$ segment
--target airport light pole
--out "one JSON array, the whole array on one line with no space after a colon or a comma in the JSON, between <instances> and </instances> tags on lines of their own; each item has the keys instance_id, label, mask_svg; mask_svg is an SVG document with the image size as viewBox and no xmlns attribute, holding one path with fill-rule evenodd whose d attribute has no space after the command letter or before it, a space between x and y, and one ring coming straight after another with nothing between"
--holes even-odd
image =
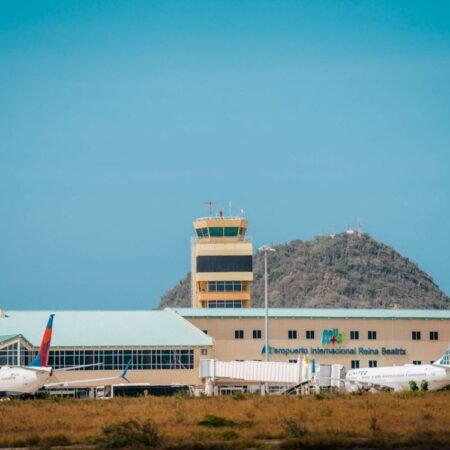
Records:
<instances>
[{"instance_id":1,"label":"airport light pole","mask_svg":"<svg viewBox=\"0 0 450 450\"><path fill-rule=\"evenodd\" d=\"M268 362L269 356L269 342L268 321L268 285L267 262L267 252L275 252L275 249L267 245L264 245L258 249L264 252L264 268L265 290L265 361Z\"/></svg>"}]
</instances>

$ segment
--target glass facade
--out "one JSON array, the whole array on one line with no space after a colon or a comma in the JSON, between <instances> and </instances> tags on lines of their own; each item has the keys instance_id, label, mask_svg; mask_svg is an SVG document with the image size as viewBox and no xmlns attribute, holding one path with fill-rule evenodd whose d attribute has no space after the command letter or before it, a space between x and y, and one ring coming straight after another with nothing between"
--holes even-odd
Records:
<instances>
[{"instance_id":1,"label":"glass facade","mask_svg":"<svg viewBox=\"0 0 450 450\"><path fill-rule=\"evenodd\" d=\"M201 273L204 272L252 272L252 255L245 255L241 256L197 256L197 272Z\"/></svg>"},{"instance_id":2,"label":"glass facade","mask_svg":"<svg viewBox=\"0 0 450 450\"><path fill-rule=\"evenodd\" d=\"M204 306L208 308L242 308L243 306L243 301L241 300L211 300L207 302L204 302Z\"/></svg>"},{"instance_id":3,"label":"glass facade","mask_svg":"<svg viewBox=\"0 0 450 450\"><path fill-rule=\"evenodd\" d=\"M28 351L21 345L19 351L19 343L15 342L1 349L0 350L0 366L16 366L30 363L34 358L34 354L31 359L28 355ZM19 360L19 352L20 354L20 363Z\"/></svg>"},{"instance_id":4,"label":"glass facade","mask_svg":"<svg viewBox=\"0 0 450 450\"><path fill-rule=\"evenodd\" d=\"M187 349L141 349L85 350L78 349L76 350L50 350L49 357L49 366L58 369L68 368L73 366L84 365L96 365L87 367L76 370L122 370L131 358L130 370L173 370L194 369L194 351ZM0 350L0 365L19 365L17 358L17 343ZM25 349L21 351L21 365L27 365L33 360L38 351L30 351Z\"/></svg>"},{"instance_id":5,"label":"glass facade","mask_svg":"<svg viewBox=\"0 0 450 450\"><path fill-rule=\"evenodd\" d=\"M196 228L196 233L199 238L217 237L221 238L222 237L230 237L245 236L246 228L232 227L212 227L206 228Z\"/></svg>"},{"instance_id":6,"label":"glass facade","mask_svg":"<svg viewBox=\"0 0 450 450\"><path fill-rule=\"evenodd\" d=\"M208 233L208 229L206 228L199 228L197 229L196 230L197 235L199 238L208 237L209 237Z\"/></svg>"},{"instance_id":7,"label":"glass facade","mask_svg":"<svg viewBox=\"0 0 450 450\"><path fill-rule=\"evenodd\" d=\"M243 289L243 285L241 281L210 281L212 282L208 282L208 291L211 292L241 292Z\"/></svg>"}]
</instances>

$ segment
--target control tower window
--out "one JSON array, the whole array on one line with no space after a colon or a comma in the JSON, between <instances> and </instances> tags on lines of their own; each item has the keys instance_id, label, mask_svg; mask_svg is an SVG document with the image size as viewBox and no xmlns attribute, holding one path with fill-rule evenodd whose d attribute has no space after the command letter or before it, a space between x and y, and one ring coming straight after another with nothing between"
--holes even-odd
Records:
<instances>
[{"instance_id":1,"label":"control tower window","mask_svg":"<svg viewBox=\"0 0 450 450\"><path fill-rule=\"evenodd\" d=\"M206 306L209 308L242 308L244 303L240 300L210 300L212 301L208 301Z\"/></svg>"},{"instance_id":2,"label":"control tower window","mask_svg":"<svg viewBox=\"0 0 450 450\"><path fill-rule=\"evenodd\" d=\"M224 235L224 228L222 227L210 227L209 230L210 237L223 237Z\"/></svg>"},{"instance_id":3,"label":"control tower window","mask_svg":"<svg viewBox=\"0 0 450 450\"><path fill-rule=\"evenodd\" d=\"M209 227L209 236L212 237L237 237L239 233L239 227Z\"/></svg>"},{"instance_id":4,"label":"control tower window","mask_svg":"<svg viewBox=\"0 0 450 450\"><path fill-rule=\"evenodd\" d=\"M241 292L242 290L242 282L240 281L211 281L213 282L208 282L208 291L211 292Z\"/></svg>"},{"instance_id":5,"label":"control tower window","mask_svg":"<svg viewBox=\"0 0 450 450\"><path fill-rule=\"evenodd\" d=\"M227 237L234 237L238 236L239 227L225 227L224 230L224 235Z\"/></svg>"},{"instance_id":6,"label":"control tower window","mask_svg":"<svg viewBox=\"0 0 450 450\"><path fill-rule=\"evenodd\" d=\"M204 237L208 237L208 229L206 228L198 228L197 230L196 228L197 236L200 238Z\"/></svg>"},{"instance_id":7,"label":"control tower window","mask_svg":"<svg viewBox=\"0 0 450 450\"><path fill-rule=\"evenodd\" d=\"M243 255L241 256L197 256L197 272L252 272L252 255Z\"/></svg>"}]
</instances>

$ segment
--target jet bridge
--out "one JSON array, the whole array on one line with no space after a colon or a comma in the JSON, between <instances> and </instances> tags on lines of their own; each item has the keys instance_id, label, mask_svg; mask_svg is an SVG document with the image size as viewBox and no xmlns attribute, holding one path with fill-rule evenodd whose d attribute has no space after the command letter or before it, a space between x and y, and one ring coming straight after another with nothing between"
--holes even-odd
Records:
<instances>
[{"instance_id":1,"label":"jet bridge","mask_svg":"<svg viewBox=\"0 0 450 450\"><path fill-rule=\"evenodd\" d=\"M247 391L266 393L267 388L271 391L279 393L299 393L320 392L320 390L339 389L340 385L339 380L342 376L343 365L316 365L315 360L307 358L297 358L296 363L291 362L235 361L222 361L211 359L200 359L200 377L205 380L205 395L216 395L225 390L232 392L237 389L242 390L242 386L247 386Z\"/></svg>"},{"instance_id":2,"label":"jet bridge","mask_svg":"<svg viewBox=\"0 0 450 450\"><path fill-rule=\"evenodd\" d=\"M219 385L234 383L239 384L247 383L253 385L283 385L287 387L296 386L308 383L312 380L313 376L314 363L299 358L296 363L288 362L239 361L220 361L212 359L206 359L200 360L200 377L205 380L205 394L212 395L218 392L215 388Z\"/></svg>"}]
</instances>

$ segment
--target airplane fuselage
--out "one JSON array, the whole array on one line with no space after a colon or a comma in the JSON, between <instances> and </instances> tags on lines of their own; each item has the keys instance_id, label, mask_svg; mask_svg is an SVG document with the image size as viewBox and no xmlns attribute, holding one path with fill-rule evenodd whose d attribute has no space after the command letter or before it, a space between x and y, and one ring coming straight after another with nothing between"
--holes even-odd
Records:
<instances>
[{"instance_id":1,"label":"airplane fuselage","mask_svg":"<svg viewBox=\"0 0 450 450\"><path fill-rule=\"evenodd\" d=\"M410 389L410 381L414 381L419 388L424 379L428 384L428 390L435 390L440 389L450 384L450 373L449 369L429 364L424 365L410 365L374 368L353 369L348 372L345 377L345 382L346 390L352 391L371 387L378 388L392 389L397 391Z\"/></svg>"},{"instance_id":2,"label":"airplane fuselage","mask_svg":"<svg viewBox=\"0 0 450 450\"><path fill-rule=\"evenodd\" d=\"M51 367L45 367L32 369L28 368L2 366L0 369L0 392L13 393L13 394L34 393L44 385L51 375Z\"/></svg>"}]
</instances>

